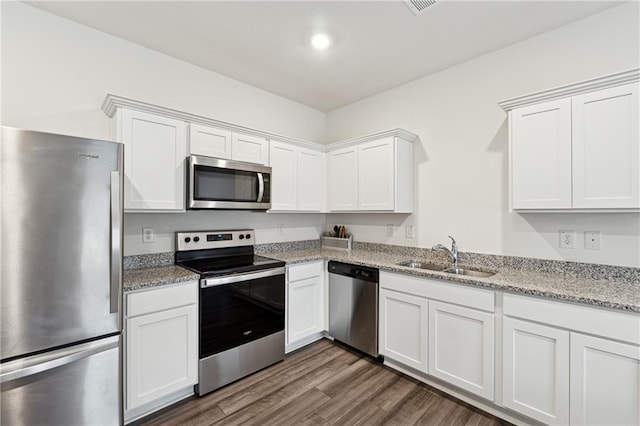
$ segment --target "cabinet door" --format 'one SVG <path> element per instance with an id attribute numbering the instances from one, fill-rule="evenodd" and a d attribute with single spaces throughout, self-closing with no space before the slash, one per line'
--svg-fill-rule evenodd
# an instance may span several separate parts
<path id="1" fill-rule="evenodd" d="M 316 276 L 288 283 L 288 293 L 287 308 L 288 312 L 287 321 L 287 345 L 311 335 L 322 331 L 324 321 L 323 317 L 324 309 L 324 290 L 323 281 L 321 276 Z"/>
<path id="2" fill-rule="evenodd" d="M 640 208 L 640 137 L 638 129 L 640 112 L 638 108 L 640 87 L 638 83 L 601 90 L 572 97 L 573 150 L 573 208 Z"/>
<path id="3" fill-rule="evenodd" d="M 329 152 L 329 211 L 354 211 L 358 209 L 358 175 L 357 148 L 355 146 Z"/>
<path id="4" fill-rule="evenodd" d="M 430 300 L 429 305 L 429 374 L 487 399 L 493 400 L 494 384 L 494 318 L 493 314 Z"/>
<path id="5" fill-rule="evenodd" d="M 182 307 L 126 319 L 126 393 L 127 409 L 129 410 L 197 383 L 198 344 L 197 339 L 197 313 L 195 304 Z"/>
<path id="6" fill-rule="evenodd" d="M 504 317 L 503 322 L 503 400 L 504 406 L 546 424 L 565 425 L 569 423 L 569 332 L 554 328 Z"/>
<path id="7" fill-rule="evenodd" d="M 296 210 L 297 206 L 297 183 L 298 179 L 296 166 L 297 164 L 298 148 L 292 145 L 275 141 L 271 141 L 270 146 L 270 165 L 272 168 L 272 179 L 271 198 L 272 210 Z"/>
<path id="8" fill-rule="evenodd" d="M 571 208 L 571 169 L 571 99 L 562 99 L 513 110 L 510 114 L 511 140 L 512 208 L 517 209 L 554 209 Z"/>
<path id="9" fill-rule="evenodd" d="M 394 210 L 395 202 L 394 192 L 395 172 L 394 137 L 388 137 L 382 139 L 362 144 L 358 148 L 358 206 L 359 210 L 368 210 L 372 211 L 379 210 Z"/>
<path id="10" fill-rule="evenodd" d="M 428 303 L 426 299 L 381 288 L 379 295 L 379 307 L 380 311 L 379 320 L 379 353 L 424 373 L 427 373 L 427 351 Z"/>
<path id="11" fill-rule="evenodd" d="M 231 150 L 232 132 L 196 124 L 190 124 L 190 153 L 194 155 L 200 155 L 226 159 L 231 159 Z"/>
<path id="12" fill-rule="evenodd" d="M 320 211 L 324 210 L 326 189 L 325 185 L 326 177 L 325 157 L 323 153 L 314 150 L 303 148 L 299 148 L 298 153 L 298 181 L 297 194 L 298 206 L 298 210 L 305 211 Z"/>
<path id="13" fill-rule="evenodd" d="M 626 344 L 584 335 L 571 333 L 571 382 L 570 416 L 572 425 L 638 425 L 640 421 L 640 346 Z"/>
<path id="14" fill-rule="evenodd" d="M 187 153 L 186 146 L 186 123 L 178 120 L 157 116 L 151 114 L 123 109 L 121 115 L 121 140 L 125 145 L 125 163 L 124 208 L 131 211 L 152 210 L 168 210 L 179 211 L 185 208 L 184 190 L 185 186 L 185 173 L 184 164 Z"/>
<path id="15" fill-rule="evenodd" d="M 263 138 L 255 136 L 233 133 L 232 138 L 232 160 L 263 164 L 269 164 L 269 142 Z"/>

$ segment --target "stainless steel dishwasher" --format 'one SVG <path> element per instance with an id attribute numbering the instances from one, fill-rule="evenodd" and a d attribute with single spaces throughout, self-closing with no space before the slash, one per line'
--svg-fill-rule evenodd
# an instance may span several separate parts
<path id="1" fill-rule="evenodd" d="M 366 353 L 374 357 L 378 357 L 378 283 L 379 273 L 378 269 L 332 261 L 328 263 L 329 279 L 329 335 L 335 339 Z"/>

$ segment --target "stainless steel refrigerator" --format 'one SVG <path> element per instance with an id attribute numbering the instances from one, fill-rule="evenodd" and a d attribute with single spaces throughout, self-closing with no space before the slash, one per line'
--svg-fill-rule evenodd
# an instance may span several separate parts
<path id="1" fill-rule="evenodd" d="M 122 327 L 122 177 L 123 153 L 122 144 L 1 127 L 0 145 L 1 235 L 0 330 L 0 383 L 1 387 L 0 418 L 2 425 L 116 425 L 122 423 L 121 331 Z"/>

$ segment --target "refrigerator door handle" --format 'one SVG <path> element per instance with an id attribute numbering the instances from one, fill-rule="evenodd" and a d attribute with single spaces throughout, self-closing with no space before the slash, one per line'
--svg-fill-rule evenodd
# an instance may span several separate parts
<path id="1" fill-rule="evenodd" d="M 24 359 L 6 363 L 0 366 L 0 383 L 4 383 L 30 376 L 72 363 L 77 361 L 108 350 L 119 347 L 119 336 L 113 336 L 100 340 L 82 344 L 71 348 L 66 348 L 47 354 L 34 356 Z"/>
<path id="2" fill-rule="evenodd" d="M 119 171 L 111 171 L 111 186 L 110 190 L 111 200 L 111 213 L 110 217 L 111 223 L 111 239 L 110 262 L 110 313 L 118 313 L 120 305 L 120 285 L 122 281 L 122 254 L 121 250 L 122 238 L 122 208 L 121 177 Z"/>

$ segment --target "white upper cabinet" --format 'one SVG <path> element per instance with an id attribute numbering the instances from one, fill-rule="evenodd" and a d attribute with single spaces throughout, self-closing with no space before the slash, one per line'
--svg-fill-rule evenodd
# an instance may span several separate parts
<path id="1" fill-rule="evenodd" d="M 275 141 L 271 141 L 270 148 L 270 165 L 272 168 L 272 173 L 271 182 L 272 186 L 271 193 L 271 210 L 296 210 L 297 206 L 297 154 L 298 148 L 292 145 Z"/>
<path id="2" fill-rule="evenodd" d="M 573 161 L 573 208 L 640 208 L 640 135 L 638 131 L 640 111 L 638 109 L 640 84 L 630 84 L 572 97 Z"/>
<path id="3" fill-rule="evenodd" d="M 124 205 L 125 211 L 133 212 L 154 211 L 185 211 L 185 168 L 184 164 L 187 153 L 187 124 L 183 121 L 133 110 L 121 108 L 117 111 L 115 118 L 116 138 L 125 145 L 125 166 Z"/>
<path id="4" fill-rule="evenodd" d="M 190 126 L 190 153 L 194 155 L 200 155 L 218 158 L 261 164 L 268 164 L 269 160 L 269 142 L 266 138 L 234 132 L 227 130 L 210 126 L 192 123 Z"/>
<path id="5" fill-rule="evenodd" d="M 640 151 L 639 116 L 640 70 L 634 70 L 501 102 L 501 106 L 509 111 L 510 135 L 511 205 L 515 210 L 563 210 L 640 209 Z"/>
<path id="6" fill-rule="evenodd" d="M 329 170 L 329 211 L 354 211 L 358 209 L 358 164 L 357 155 L 358 151 L 356 146 L 349 147 L 328 152 Z"/>
<path id="7" fill-rule="evenodd" d="M 363 144 L 358 147 L 358 210 L 393 210 L 395 201 L 395 181 L 394 177 L 395 173 L 395 149 L 393 137 L 389 137 Z"/>
<path id="8" fill-rule="evenodd" d="M 329 186 L 328 190 L 330 211 L 370 211 L 411 213 L 413 206 L 413 142 L 416 136 L 404 131 L 397 130 L 355 139 L 339 144 L 339 146 L 348 145 L 338 149 L 330 149 L 328 154 L 329 162 Z"/>
<path id="9" fill-rule="evenodd" d="M 571 99 L 562 99 L 517 109 L 511 112 L 511 125 L 512 139 L 511 148 L 513 209 L 571 208 Z"/>
<path id="10" fill-rule="evenodd" d="M 326 154 L 312 149 L 304 148 L 299 148 L 297 158 L 298 171 L 297 180 L 297 210 L 304 211 L 324 211 L 326 203 Z"/>
<path id="11" fill-rule="evenodd" d="M 190 154 L 199 155 L 225 159 L 231 159 L 232 132 L 207 126 L 192 123 L 190 126 Z"/>
<path id="12" fill-rule="evenodd" d="M 272 169 L 272 188 L 271 193 L 272 211 L 310 211 L 319 212 L 324 210 L 325 190 L 325 154 L 319 151 L 300 147 L 292 144 L 271 140 L 270 145 L 270 165 Z"/>
<path id="13" fill-rule="evenodd" d="M 232 133 L 232 138 L 231 159 L 238 161 L 256 163 L 265 165 L 269 163 L 269 141 L 265 138 L 256 136 L 236 133 Z"/>

